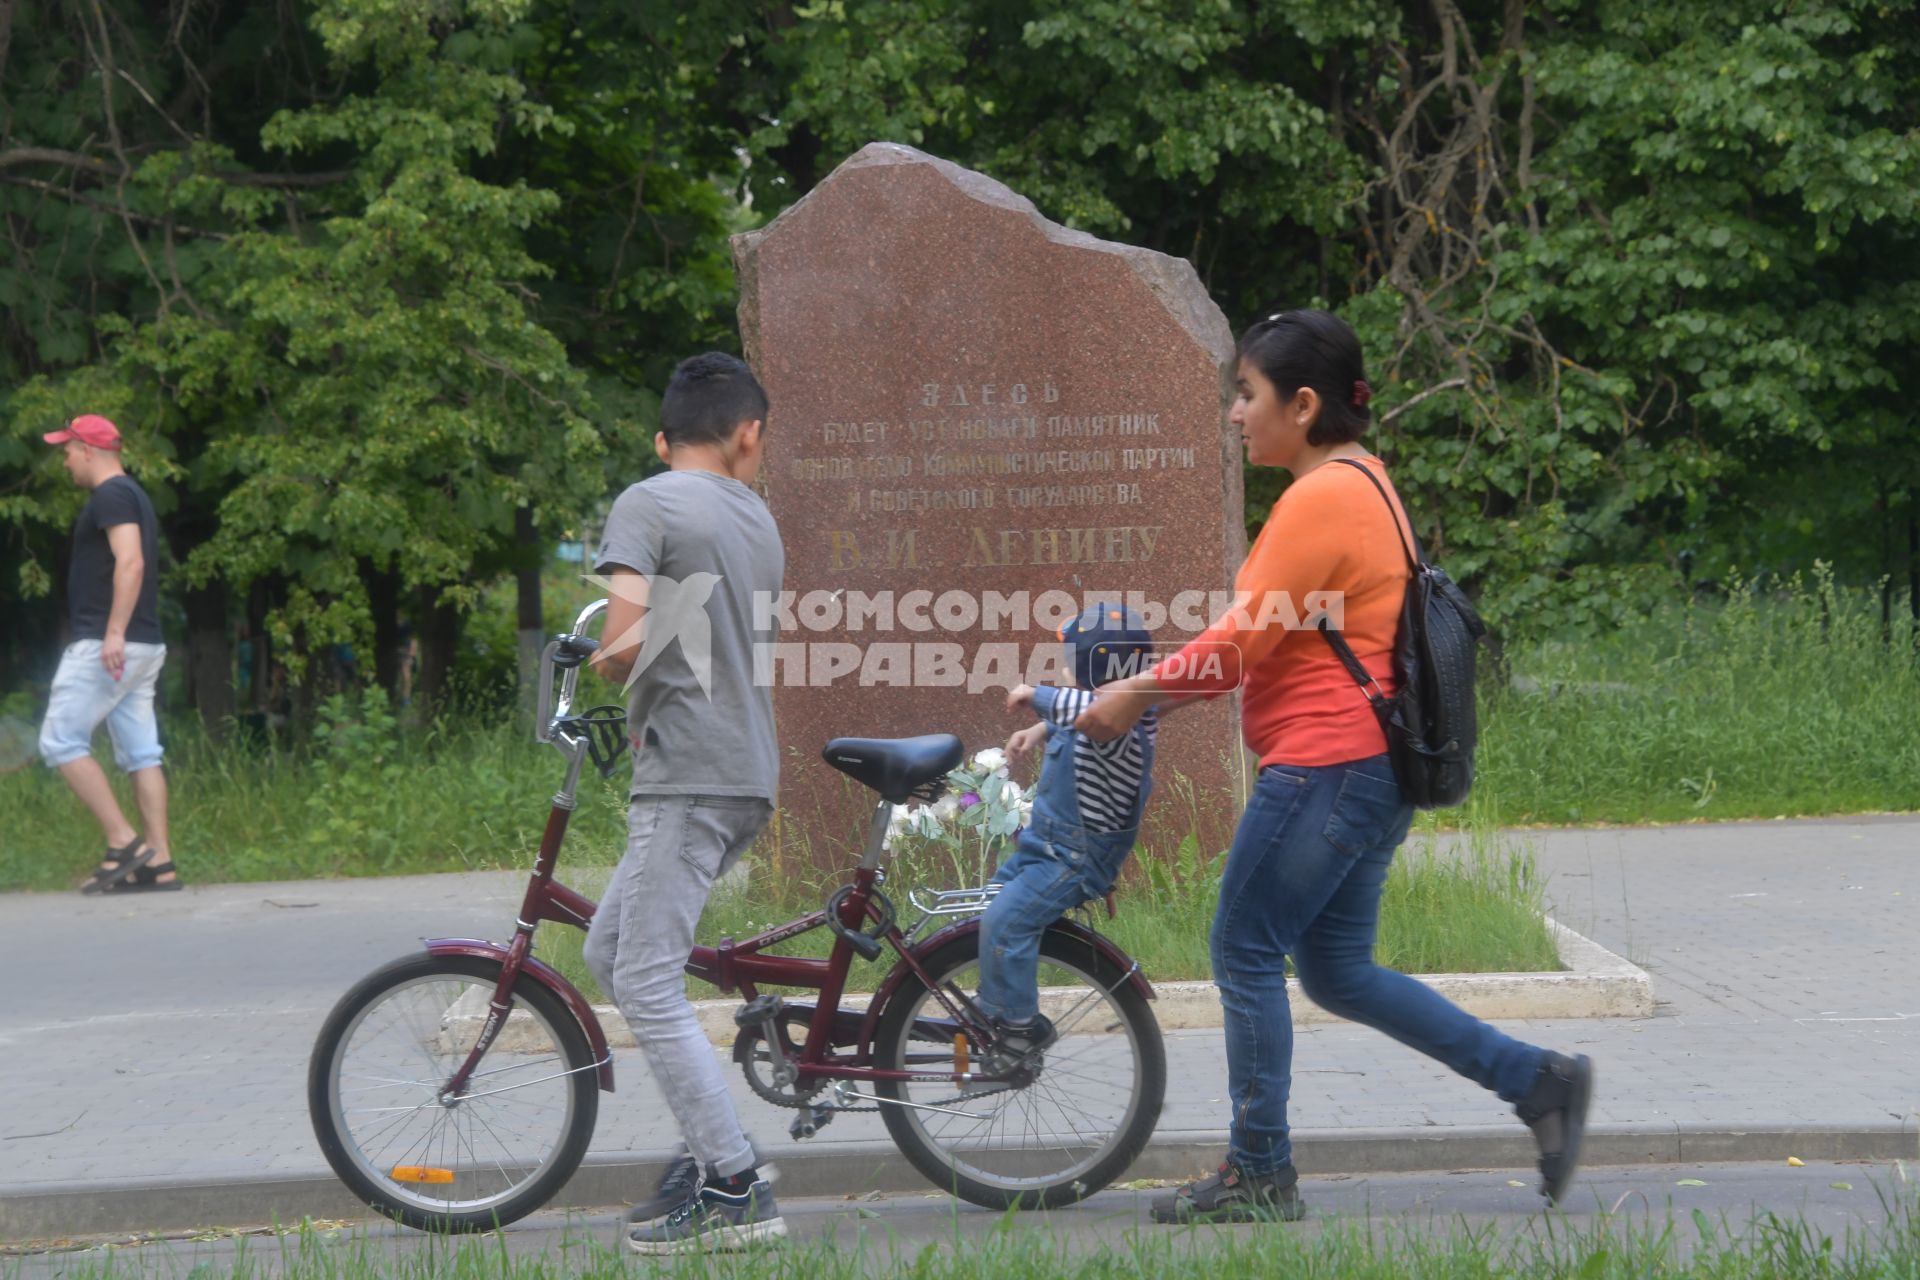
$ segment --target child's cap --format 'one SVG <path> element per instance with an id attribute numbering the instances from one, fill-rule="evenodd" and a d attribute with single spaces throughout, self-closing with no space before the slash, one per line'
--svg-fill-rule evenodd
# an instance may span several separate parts
<path id="1" fill-rule="evenodd" d="M 1095 604 L 1059 629 L 1059 638 L 1071 647 L 1076 682 L 1081 688 L 1092 689 L 1111 681 L 1139 674 L 1145 671 L 1151 648 L 1151 637 L 1139 615 L 1118 602 Z"/>

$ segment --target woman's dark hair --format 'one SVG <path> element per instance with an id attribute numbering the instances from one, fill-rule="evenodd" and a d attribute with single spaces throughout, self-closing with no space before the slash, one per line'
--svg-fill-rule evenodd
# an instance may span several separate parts
<path id="1" fill-rule="evenodd" d="M 1271 313 L 1248 327 L 1238 344 L 1238 356 L 1256 366 L 1286 400 L 1303 387 L 1313 387 L 1323 405 L 1306 440 L 1311 446 L 1356 442 L 1373 422 L 1367 404 L 1372 392 L 1365 379 L 1362 351 L 1358 337 L 1347 323 L 1328 311 L 1303 309 Z"/>
<path id="2" fill-rule="evenodd" d="M 721 352 L 708 352 L 682 361 L 670 379 L 661 404 L 661 430 L 670 445 L 718 443 L 728 438 L 741 423 L 766 419 L 769 398 L 746 364 L 736 357 Z"/>

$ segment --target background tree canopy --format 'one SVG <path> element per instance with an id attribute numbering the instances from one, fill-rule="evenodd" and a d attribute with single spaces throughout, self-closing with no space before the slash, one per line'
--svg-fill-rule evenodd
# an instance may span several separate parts
<path id="1" fill-rule="evenodd" d="M 657 390 L 681 354 L 736 343 L 728 234 L 771 218 L 866 141 L 902 140 L 1001 178 L 1057 220 L 1190 258 L 1237 326 L 1274 305 L 1332 305 L 1361 330 L 1383 424 L 1378 436 L 1434 555 L 1470 582 L 1506 636 L 1607 628 L 1694 583 L 1829 560 L 1844 581 L 1920 596 L 1920 478 L 1913 385 L 1920 359 L 1920 11 L 1917 0 L 1408 0 L 947 0 L 601 2 L 325 0 L 266 6 L 235 0 L 0 0 L 0 611 L 0 690 L 47 674 L 58 640 L 67 527 L 81 499 L 37 436 L 82 408 L 114 415 L 160 513 L 195 701 L 214 723 L 231 711 L 231 637 L 243 633 L 262 673 L 269 645 L 296 679 L 328 645 L 369 642 L 387 684 L 402 616 L 419 629 L 426 693 L 444 690 L 476 591 L 515 574 L 523 634 L 539 631 L 538 565 L 618 487 L 645 472 Z M 1250 521 L 1273 501 L 1278 476 L 1249 476 Z"/>

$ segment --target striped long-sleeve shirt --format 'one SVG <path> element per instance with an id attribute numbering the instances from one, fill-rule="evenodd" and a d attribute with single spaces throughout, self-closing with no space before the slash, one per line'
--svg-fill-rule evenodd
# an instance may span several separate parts
<path id="1" fill-rule="evenodd" d="M 1076 798 L 1084 825 L 1093 832 L 1110 832 L 1128 829 L 1139 796 L 1145 784 L 1144 747 L 1155 740 L 1158 720 L 1157 711 L 1149 709 L 1129 732 L 1103 744 L 1073 732 L 1073 762 Z M 1045 723 L 1069 728 L 1092 701 L 1094 694 L 1087 690 L 1041 685 L 1035 687 L 1032 705 Z"/>

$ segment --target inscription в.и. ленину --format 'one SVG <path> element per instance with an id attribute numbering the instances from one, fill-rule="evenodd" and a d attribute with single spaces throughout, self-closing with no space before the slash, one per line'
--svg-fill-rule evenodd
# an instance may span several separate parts
<path id="1" fill-rule="evenodd" d="M 1080 527 L 990 530 L 981 526 L 970 526 L 962 568 L 989 567 L 1137 563 L 1151 561 L 1165 526 Z M 884 552 L 871 536 L 864 548 L 857 530 L 836 529 L 826 531 L 829 570 L 846 571 L 879 566 L 914 569 L 936 562 L 922 558 L 914 530 L 887 530 Z"/>

